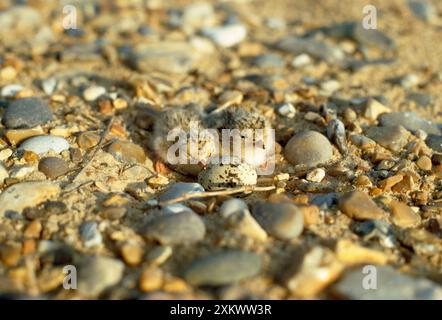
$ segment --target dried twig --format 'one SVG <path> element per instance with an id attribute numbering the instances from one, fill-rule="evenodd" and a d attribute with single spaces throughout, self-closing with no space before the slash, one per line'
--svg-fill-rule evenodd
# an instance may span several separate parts
<path id="1" fill-rule="evenodd" d="M 98 152 L 103 146 L 104 145 L 104 141 L 108 134 L 110 130 L 113 123 L 114 118 L 115 117 L 111 116 L 105 129 L 101 135 L 98 143 L 95 147 L 88 155 L 91 155 L 85 158 L 85 160 L 81 170 L 76 174 L 72 181 L 72 182 L 76 182 L 79 176 L 87 169 Z"/>
<path id="2" fill-rule="evenodd" d="M 186 194 L 180 197 L 158 203 L 162 206 L 173 204 L 179 202 L 197 198 L 204 198 L 216 196 L 236 194 L 239 193 L 251 192 L 255 191 L 259 192 L 270 191 L 277 188 L 274 186 L 265 186 L 261 187 L 255 186 L 244 186 L 235 188 L 216 191 L 199 192 L 191 193 Z"/>

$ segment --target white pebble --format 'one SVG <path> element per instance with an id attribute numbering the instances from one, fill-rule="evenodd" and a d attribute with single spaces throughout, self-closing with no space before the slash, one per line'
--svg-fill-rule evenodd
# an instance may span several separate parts
<path id="1" fill-rule="evenodd" d="M 50 95 L 55 91 L 57 84 L 57 80 L 54 78 L 50 78 L 43 81 L 42 82 L 42 88 L 45 93 L 45 94 Z"/>
<path id="2" fill-rule="evenodd" d="M 328 93 L 332 93 L 340 89 L 340 87 L 341 87 L 339 82 L 335 80 L 327 80 L 329 81 L 325 81 L 320 84 L 321 89 L 327 92 Z"/>
<path id="3" fill-rule="evenodd" d="M 312 63 L 312 60 L 308 54 L 301 54 L 293 58 L 292 62 L 292 66 L 298 68 L 304 67 Z"/>
<path id="4" fill-rule="evenodd" d="M 104 87 L 100 86 L 91 86 L 84 90 L 83 95 L 84 99 L 87 101 L 94 101 L 98 98 L 106 93 L 106 89 Z"/>
<path id="5" fill-rule="evenodd" d="M 4 166 L 0 164 L 0 184 L 2 184 L 6 178 L 10 177 L 9 176 L 8 172 Z"/>
<path id="6" fill-rule="evenodd" d="M 8 159 L 13 153 L 13 151 L 11 149 L 7 148 L 0 151 L 0 161 L 3 161 Z"/>
<path id="7" fill-rule="evenodd" d="M 294 118 L 296 111 L 295 107 L 290 103 L 284 103 L 278 107 L 278 113 L 282 116 L 289 118 Z"/>
<path id="8" fill-rule="evenodd" d="M 246 26 L 239 24 L 229 25 L 217 27 L 210 27 L 202 29 L 202 34 L 208 37 L 217 44 L 224 47 L 231 47 L 241 42 L 246 38 L 247 33 Z"/>
<path id="9" fill-rule="evenodd" d="M 4 97 L 8 98 L 9 97 L 13 97 L 19 92 L 25 88 L 22 85 L 18 84 L 12 84 L 10 85 L 4 86 L 1 91 L 1 96 Z"/>
<path id="10" fill-rule="evenodd" d="M 19 179 L 23 178 L 34 171 L 36 169 L 32 166 L 26 165 L 22 166 L 13 167 L 10 171 L 10 176 L 13 178 Z"/>
<path id="11" fill-rule="evenodd" d="M 64 151 L 69 149 L 69 144 L 67 140 L 61 137 L 46 135 L 48 136 L 40 136 L 32 137 L 26 140 L 20 145 L 19 149 L 24 150 L 31 151 L 37 154 L 42 154 L 47 152 L 51 150 L 57 153 L 60 153 Z"/>
<path id="12" fill-rule="evenodd" d="M 308 173 L 306 177 L 307 180 L 313 182 L 321 182 L 325 176 L 325 170 L 321 168 L 317 168 Z"/>

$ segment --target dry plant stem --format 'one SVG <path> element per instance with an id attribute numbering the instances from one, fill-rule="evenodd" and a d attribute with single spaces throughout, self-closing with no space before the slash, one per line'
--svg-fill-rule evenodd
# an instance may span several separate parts
<path id="1" fill-rule="evenodd" d="M 89 157 L 86 157 L 85 163 L 84 164 L 82 168 L 76 175 L 73 179 L 72 182 L 76 182 L 78 178 L 88 167 L 89 166 L 99 150 L 103 147 L 104 141 L 109 132 L 111 127 L 113 123 L 114 118 L 115 117 L 111 116 L 105 129 L 101 135 L 100 138 L 99 142 L 91 152 Z"/>
<path id="2" fill-rule="evenodd" d="M 260 192 L 271 191 L 277 188 L 274 186 L 256 187 L 258 186 L 243 186 L 241 187 L 235 188 L 216 191 L 201 192 L 189 193 L 177 198 L 162 202 L 159 203 L 160 206 L 163 206 L 173 204 L 179 202 L 197 198 L 205 198 L 209 197 L 234 194 L 248 192 Z"/>

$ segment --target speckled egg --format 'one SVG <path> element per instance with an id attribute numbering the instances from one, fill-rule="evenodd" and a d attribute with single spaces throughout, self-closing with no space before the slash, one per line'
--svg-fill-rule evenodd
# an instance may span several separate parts
<path id="1" fill-rule="evenodd" d="M 210 164 L 205 170 L 201 171 L 198 177 L 199 183 L 207 190 L 217 190 L 242 186 L 252 185 L 256 185 L 257 181 L 257 173 L 254 167 L 246 163 L 240 163 L 237 161 L 231 161 L 224 164 L 221 162 L 218 164 Z"/>

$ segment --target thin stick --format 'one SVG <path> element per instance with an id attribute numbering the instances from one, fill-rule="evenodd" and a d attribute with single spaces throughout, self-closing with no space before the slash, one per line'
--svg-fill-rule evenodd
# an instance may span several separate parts
<path id="1" fill-rule="evenodd" d="M 93 150 L 88 154 L 92 154 L 85 160 L 85 162 L 82 168 L 75 176 L 72 181 L 72 182 L 76 182 L 79 176 L 87 169 L 98 152 L 103 146 L 104 141 L 110 130 L 113 123 L 114 117 L 115 116 L 111 116 L 105 129 L 101 135 L 98 143 Z"/>
<path id="2" fill-rule="evenodd" d="M 277 188 L 274 186 L 256 187 L 258 186 L 244 186 L 235 188 L 216 191 L 201 192 L 189 193 L 179 197 L 169 200 L 158 203 L 162 206 L 173 204 L 179 202 L 197 198 L 204 198 L 223 195 L 229 195 L 239 193 L 250 192 L 255 191 L 259 192 L 275 190 Z"/>

